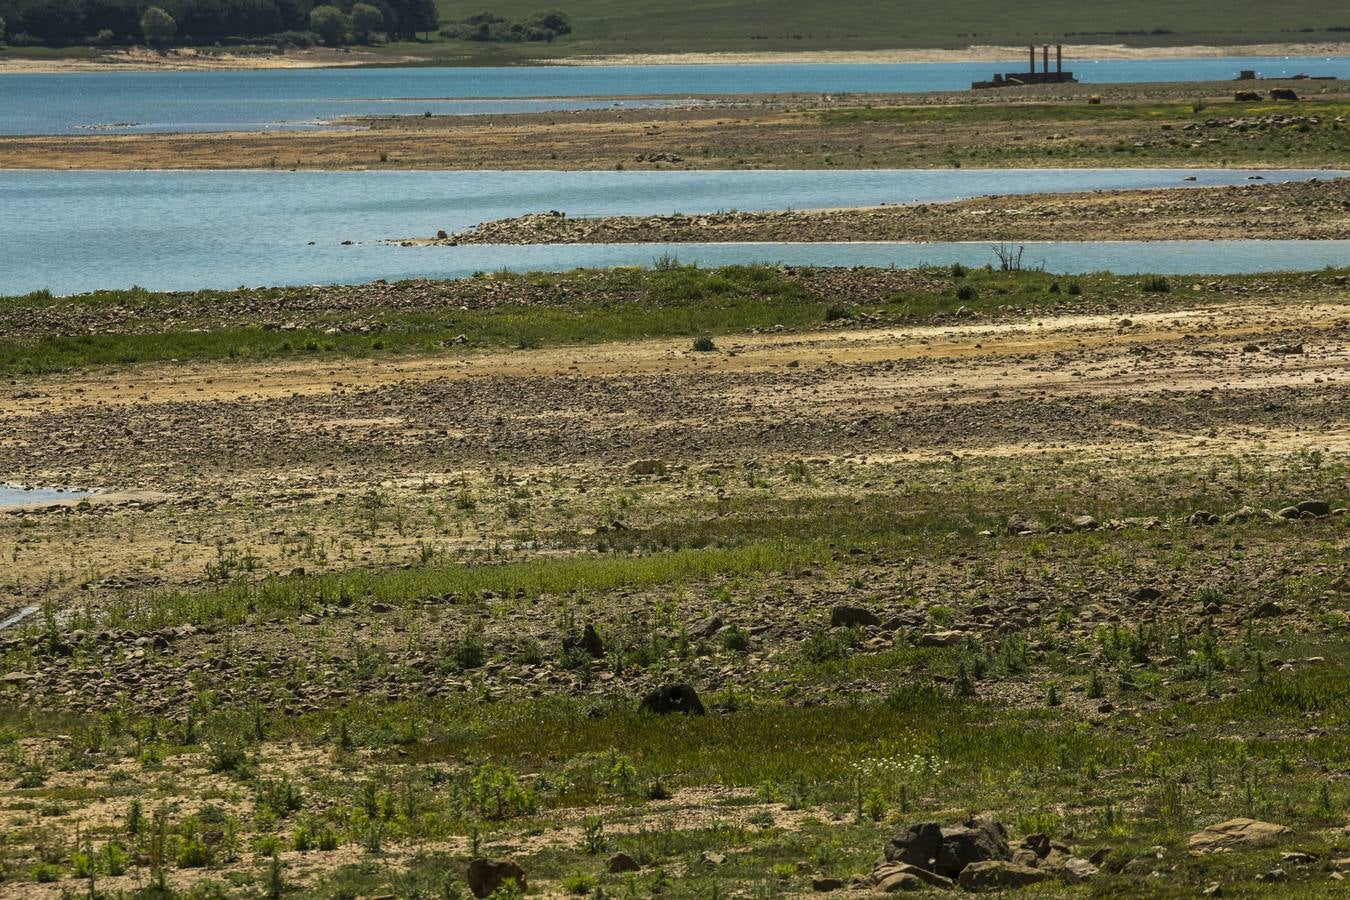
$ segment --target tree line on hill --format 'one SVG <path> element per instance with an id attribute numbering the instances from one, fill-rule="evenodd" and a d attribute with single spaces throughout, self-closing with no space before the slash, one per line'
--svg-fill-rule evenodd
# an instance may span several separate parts
<path id="1" fill-rule="evenodd" d="M 439 19 L 434 0 L 183 0 L 0 0 L 0 39 L 16 46 L 70 46 L 80 44 L 110 45 L 146 42 L 153 44 L 210 44 L 266 40 L 282 44 L 305 46 L 319 40 L 334 46 L 354 40 L 367 43 L 382 35 L 391 40 L 409 40 L 438 29 Z"/>
<path id="2" fill-rule="evenodd" d="M 572 29 L 569 17 L 565 13 L 555 10 L 536 13 L 522 20 L 513 21 L 489 12 L 480 13 L 461 20 L 449 22 L 440 31 L 441 35 L 451 39 L 485 42 L 552 42 L 555 37 L 571 33 Z"/>

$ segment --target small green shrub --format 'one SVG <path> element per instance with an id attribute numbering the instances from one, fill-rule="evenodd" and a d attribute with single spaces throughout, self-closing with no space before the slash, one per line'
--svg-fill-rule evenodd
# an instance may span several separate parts
<path id="1" fill-rule="evenodd" d="M 182 841 L 175 858 L 177 867 L 181 869 L 201 868 L 209 864 L 209 855 L 200 835 L 194 835 Z"/>
<path id="2" fill-rule="evenodd" d="M 50 863 L 40 863 L 33 866 L 30 870 L 30 876 L 32 880 L 38 883 L 53 883 L 60 879 L 62 872 L 60 866 Z"/>
<path id="3" fill-rule="evenodd" d="M 826 630 L 822 629 L 812 633 L 803 644 L 802 652 L 805 659 L 812 663 L 822 663 L 845 658 L 848 654 L 849 646 L 842 638 Z"/>
<path id="4" fill-rule="evenodd" d="M 585 896 L 591 894 L 596 886 L 595 879 L 587 873 L 578 870 L 574 870 L 562 876 L 561 885 L 566 892 L 574 896 Z"/>
<path id="5" fill-rule="evenodd" d="M 743 653 L 749 650 L 751 642 L 750 634 L 738 625 L 732 625 L 723 630 L 720 636 L 722 645 L 728 652 Z"/>
<path id="6" fill-rule="evenodd" d="M 239 777 L 245 777 L 249 767 L 248 755 L 242 744 L 231 741 L 213 741 L 209 749 L 208 767 L 210 772 L 217 774 L 229 774 Z"/>
<path id="7" fill-rule="evenodd" d="M 717 349 L 711 337 L 705 336 L 699 336 L 694 339 L 691 349 L 695 352 L 711 352 Z"/>
<path id="8" fill-rule="evenodd" d="M 450 646 L 448 656 L 448 662 L 452 668 L 460 672 L 480 668 L 487 661 L 487 653 L 481 625 L 466 630 L 460 638 Z"/>

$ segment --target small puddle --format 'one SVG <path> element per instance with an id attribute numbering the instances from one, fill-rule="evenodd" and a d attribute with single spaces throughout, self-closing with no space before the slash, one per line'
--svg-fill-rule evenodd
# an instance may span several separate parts
<path id="1" fill-rule="evenodd" d="M 0 484 L 0 508 L 61 503 L 76 501 L 92 496 L 93 492 L 69 489 L 28 487 L 8 484 Z"/>

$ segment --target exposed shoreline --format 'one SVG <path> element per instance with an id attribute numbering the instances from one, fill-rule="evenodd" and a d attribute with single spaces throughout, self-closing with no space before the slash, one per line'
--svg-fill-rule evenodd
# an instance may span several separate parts
<path id="1" fill-rule="evenodd" d="M 1262 91 L 1279 86 L 1297 91 L 1304 101 L 1272 107 L 1269 101 L 1235 102 L 1235 82 L 1031 86 L 1006 92 L 950 92 L 832 96 L 776 95 L 731 96 L 672 107 L 515 113 L 355 118 L 332 130 L 132 134 L 0 135 L 0 169 L 118 170 L 129 169 L 391 169 L 414 170 L 815 169 L 1149 167 L 1343 168 L 1350 149 L 1343 120 L 1350 116 L 1348 82 L 1261 82 Z"/>
<path id="2" fill-rule="evenodd" d="M 443 61 L 414 54 L 395 56 L 358 49 L 316 49 L 258 53 L 213 52 L 191 47 L 158 52 L 141 48 L 110 50 L 93 57 L 31 57 L 0 54 L 0 74 L 47 74 L 118 71 L 213 71 L 438 65 Z M 609 54 L 522 60 L 512 65 L 533 66 L 634 66 L 931 63 L 996 62 L 1024 60 L 1025 46 L 976 45 L 963 48 L 902 48 L 883 50 L 745 51 Z M 1081 61 L 1107 60 L 1208 58 L 1230 56 L 1315 58 L 1350 55 L 1350 42 L 1316 42 L 1160 47 L 1134 47 L 1121 44 L 1064 44 L 1065 57 Z M 472 65 L 471 56 L 461 60 Z"/>
<path id="3" fill-rule="evenodd" d="M 111 50 L 91 58 L 41 58 L 0 55 L 0 74 L 49 74 L 103 72 L 205 71 L 241 71 L 283 69 L 346 68 L 419 62 L 421 58 L 387 56 L 359 50 L 321 48 L 261 53 L 203 52 L 196 48 L 178 48 L 161 53 L 138 48 Z"/>
<path id="4" fill-rule="evenodd" d="M 1208 240 L 1259 239 L 1350 240 L 1350 177 L 1334 180 L 1216 187 L 1102 191 L 981 197 L 957 202 L 808 211 L 732 212 L 701 215 L 631 216 L 573 219 L 558 213 L 542 213 L 484 223 L 445 238 L 417 238 L 390 242 L 406 246 L 644 243 L 1032 241 L 1070 233 L 1077 240 Z"/>

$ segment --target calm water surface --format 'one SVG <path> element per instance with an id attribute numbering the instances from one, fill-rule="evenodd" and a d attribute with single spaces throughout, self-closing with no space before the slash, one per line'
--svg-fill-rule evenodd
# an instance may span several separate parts
<path id="1" fill-rule="evenodd" d="M 119 72 L 0 75 L 0 134 L 83 133 L 91 129 L 119 132 L 256 130 L 313 128 L 340 117 L 387 114 L 461 114 L 561 110 L 603 107 L 615 102 L 597 98 L 648 95 L 696 96 L 718 94 L 799 92 L 822 93 L 963 90 L 998 71 L 1026 68 L 1023 57 L 1002 62 L 958 63 L 544 67 L 328 69 L 231 72 Z M 1350 77 L 1350 57 L 1222 57 L 1197 59 L 1066 61 L 1081 81 L 1095 83 L 1148 82 L 1233 79 L 1242 69 L 1255 69 L 1263 78 L 1302 74 Z"/>
<path id="2" fill-rule="evenodd" d="M 74 500 L 92 496 L 91 492 L 46 488 L 34 488 L 28 489 L 0 483 L 0 507 L 53 503 Z"/>
<path id="3" fill-rule="evenodd" d="M 160 290 L 317 283 L 356 283 L 380 278 L 447 277 L 503 268 L 565 269 L 585 265 L 650 263 L 661 247 L 473 247 L 405 248 L 384 244 L 385 240 L 459 230 L 482 221 L 555 208 L 573 215 L 692 213 L 943 201 L 989 194 L 1240 184 L 1259 175 L 1270 182 L 1350 174 L 1312 171 L 1133 169 L 639 172 L 140 172 L 0 171 L 0 295 L 46 288 L 59 294 L 135 285 Z M 1226 253 L 1216 244 L 1177 245 L 1170 255 L 1158 244 L 1046 245 L 1040 253 L 1048 268 L 1067 272 L 1084 270 L 1232 272 L 1347 264 L 1345 247 L 1334 243 L 1267 242 Z M 762 260 L 825 264 L 907 264 L 959 260 L 983 263 L 990 258 L 985 245 L 829 245 L 675 246 L 673 254 L 703 262 Z"/>

